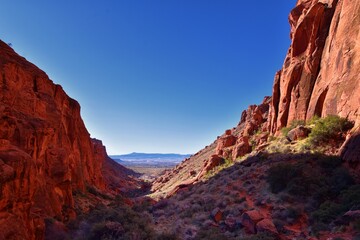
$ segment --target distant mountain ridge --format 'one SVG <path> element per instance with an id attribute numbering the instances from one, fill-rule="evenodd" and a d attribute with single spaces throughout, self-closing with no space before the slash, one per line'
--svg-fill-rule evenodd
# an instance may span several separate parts
<path id="1" fill-rule="evenodd" d="M 126 166 L 138 165 L 142 165 L 147 166 L 147 165 L 162 166 L 174 166 L 193 155 L 189 154 L 185 154 L 165 153 L 141 153 L 133 152 L 133 153 L 121 155 L 111 155 L 110 157 L 114 160 Z"/>
<path id="2" fill-rule="evenodd" d="M 134 153 L 119 155 L 110 155 L 110 157 L 115 158 L 119 158 L 123 160 L 125 159 L 129 159 L 146 158 L 186 158 L 191 156 L 191 154 L 185 154 L 167 153 L 144 153 L 132 152 Z"/>

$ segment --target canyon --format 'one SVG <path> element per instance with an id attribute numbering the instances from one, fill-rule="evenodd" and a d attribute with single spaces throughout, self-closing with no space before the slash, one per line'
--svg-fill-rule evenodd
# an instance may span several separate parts
<path id="1" fill-rule="evenodd" d="M 305 196 L 280 194 L 268 188 L 271 169 L 282 163 L 287 163 L 286 167 L 296 166 L 295 173 L 317 171 L 330 179 L 329 173 L 321 165 L 331 155 L 341 160 L 332 166 L 331 173 L 349 171 L 352 177 L 333 196 L 325 198 L 333 204 L 340 201 L 346 192 L 355 187 L 359 180 L 360 158 L 360 118 L 359 114 L 360 98 L 360 2 L 348 0 L 299 0 L 289 16 L 291 44 L 282 67 L 275 75 L 271 97 L 265 97 L 260 105 L 251 105 L 241 115 L 239 123 L 236 127 L 227 130 L 212 143 L 172 169 L 165 172 L 153 182 L 149 193 L 147 184 L 137 178 L 136 173 L 118 164 L 109 158 L 101 141 L 91 138 L 80 115 L 80 105 L 66 94 L 60 85 L 54 84 L 44 72 L 21 56 L 5 43 L 0 41 L 0 194 L 0 239 L 44 239 L 49 226 L 59 225 L 64 233 L 66 224 L 77 219 L 81 212 L 90 212 L 100 200 L 109 207 L 115 198 L 117 205 L 131 206 L 148 203 L 150 211 L 145 211 L 155 221 L 148 224 L 157 232 L 177 232 L 179 239 L 206 239 L 204 231 L 214 231 L 218 234 L 228 233 L 226 240 L 245 235 L 269 234 L 277 239 L 316 239 L 309 227 L 317 213 L 314 209 L 309 210 L 304 202 L 309 200 Z M 351 127 L 342 130 L 333 141 L 323 146 L 321 157 L 311 152 L 312 146 L 304 146 L 305 152 L 295 149 L 314 127 L 310 124 L 316 116 L 323 119 L 334 114 L 351 122 Z M 358 233 L 354 223 L 343 225 L 343 232 L 332 233 L 322 226 L 323 235 L 319 239 L 330 237 L 348 239 Z M 287 223 L 277 221 L 291 206 L 296 207 L 296 213 Z M 113 234 L 123 228 L 107 218 L 103 226 Z M 302 122 L 283 136 L 281 129 L 292 126 L 297 120 Z M 359 209 L 344 213 L 356 217 Z M 347 222 L 340 217 L 331 224 Z M 188 208 L 200 215 L 185 214 Z M 286 151 L 280 152 L 278 148 L 286 145 Z M 340 175 L 345 179 L 349 179 L 347 173 Z M 133 192 L 148 194 L 140 197 Z M 320 208 L 324 202 L 319 202 L 316 207 Z"/>

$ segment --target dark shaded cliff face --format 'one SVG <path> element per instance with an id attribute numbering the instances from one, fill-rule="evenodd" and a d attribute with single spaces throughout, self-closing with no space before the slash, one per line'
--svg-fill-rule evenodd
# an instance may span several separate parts
<path id="1" fill-rule="evenodd" d="M 17 54 L 6 44 L 0 41 L 0 215 L 0 239 L 42 239 L 44 232 L 44 217 L 51 217 L 62 221 L 66 221 L 75 217 L 73 191 L 84 191 L 87 185 L 93 186 L 100 190 L 109 190 L 118 191 L 118 187 L 128 180 L 125 173 L 114 185 L 110 181 L 112 174 L 121 172 L 121 168 L 111 172 L 109 168 L 113 165 L 108 158 L 104 147 L 100 140 L 92 140 L 80 116 L 80 106 L 76 101 L 67 96 L 61 86 L 53 83 L 44 72 Z M 105 180 L 103 174 L 107 175 Z"/>
<path id="2" fill-rule="evenodd" d="M 276 75 L 274 83 L 269 123 L 270 131 L 274 133 L 294 120 L 309 120 L 315 115 L 322 117 L 329 115 L 338 115 L 342 117 L 347 117 L 355 122 L 355 126 L 359 125 L 360 87 L 359 73 L 360 69 L 360 58 L 359 54 L 360 48 L 360 2 L 347 0 L 299 0 L 296 6 L 290 13 L 289 20 L 291 27 L 291 35 L 292 42 L 286 57 L 283 67 Z"/>

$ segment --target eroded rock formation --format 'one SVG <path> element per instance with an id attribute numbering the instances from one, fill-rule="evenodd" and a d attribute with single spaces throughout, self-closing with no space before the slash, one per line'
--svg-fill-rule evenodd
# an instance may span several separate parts
<path id="1" fill-rule="evenodd" d="M 329 115 L 338 115 L 342 117 L 347 117 L 351 120 L 355 121 L 355 125 L 359 125 L 360 87 L 359 75 L 360 69 L 360 58 L 359 54 L 360 48 L 360 2 L 348 0 L 299 0 L 288 18 L 291 26 L 291 38 L 292 42 L 281 70 L 275 76 L 269 123 L 270 131 L 274 133 L 294 120 L 304 120 L 309 119 L 316 115 L 323 117 Z"/>
<path id="2" fill-rule="evenodd" d="M 68 97 L 60 85 L 54 84 L 44 72 L 17 54 L 6 44 L 0 41 L 0 180 L 0 239 L 42 239 L 44 235 L 44 218 L 54 218 L 64 222 L 75 217 L 73 191 L 85 191 L 87 184 L 103 191 L 111 188 L 115 190 L 119 185 L 111 187 L 109 183 L 110 173 L 105 179 L 101 171 L 109 173 L 106 166 L 110 163 L 104 147 L 100 141 L 91 139 L 80 116 L 80 106 L 75 100 Z"/>
<path id="3" fill-rule="evenodd" d="M 266 141 L 268 136 L 267 129 L 267 122 L 269 110 L 269 105 L 271 101 L 271 97 L 265 97 L 263 101 L 260 105 L 252 105 L 242 113 L 240 121 L 235 128 L 226 130 L 224 134 L 220 136 L 210 145 L 206 147 L 188 159 L 184 161 L 174 169 L 165 173 L 162 177 L 159 178 L 153 183 L 152 190 L 155 191 L 154 197 L 159 197 L 170 196 L 178 192 L 179 189 L 183 189 L 205 178 L 208 173 L 215 168 L 225 163 L 225 158 L 229 161 L 233 161 L 251 152 L 253 147 L 260 145 Z M 197 174 L 188 174 L 192 172 L 199 173 Z"/>

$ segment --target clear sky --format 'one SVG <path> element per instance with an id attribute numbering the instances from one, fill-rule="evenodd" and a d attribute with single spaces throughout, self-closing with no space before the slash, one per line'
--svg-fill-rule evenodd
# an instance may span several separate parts
<path id="1" fill-rule="evenodd" d="M 80 102 L 82 116 L 92 137 L 101 139 L 106 146 L 109 154 L 118 154 L 131 152 L 194 153 L 211 143 L 217 136 L 238 123 L 241 113 L 248 105 L 260 103 L 265 95 L 270 95 L 275 72 L 280 69 L 290 43 L 289 34 L 288 14 L 295 5 L 296 0 L 259 1 L 227 0 L 108 0 L 104 1 L 66 0 L 59 1 L 39 0 L 2 0 L 0 10 L 0 38 L 13 46 L 16 51 L 45 71 L 54 82 L 60 84 L 70 96 Z"/>

